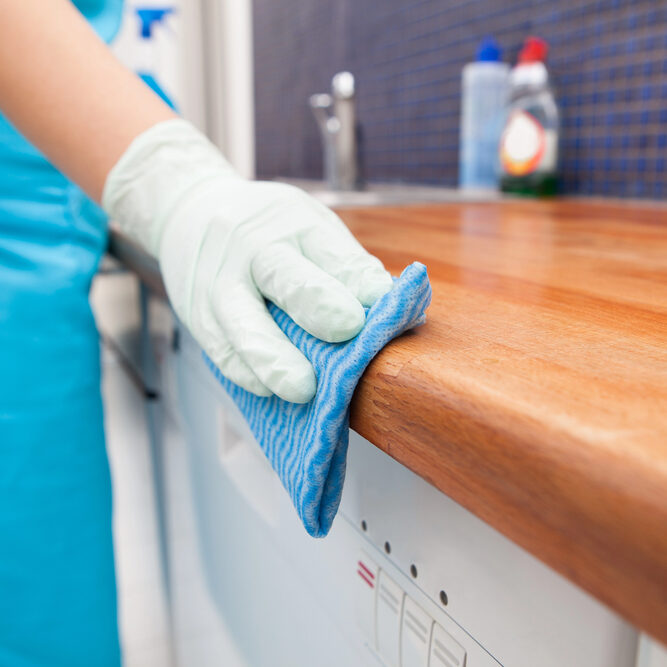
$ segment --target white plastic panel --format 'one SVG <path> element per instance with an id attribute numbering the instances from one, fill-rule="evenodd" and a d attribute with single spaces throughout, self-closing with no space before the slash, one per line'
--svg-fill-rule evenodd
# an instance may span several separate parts
<path id="1" fill-rule="evenodd" d="M 667 667 L 667 646 L 659 643 L 648 636 L 644 634 L 641 636 L 638 653 L 636 667 Z"/>
<path id="2" fill-rule="evenodd" d="M 429 667 L 465 667 L 466 659 L 466 653 L 464 648 L 448 633 L 440 626 L 436 624 L 433 629 L 433 634 L 432 636 Z"/>
<path id="3" fill-rule="evenodd" d="M 387 664 L 391 667 L 398 667 L 400 662 L 400 635 L 404 593 L 400 586 L 381 569 L 378 580 L 377 603 L 376 612 L 376 634 L 378 651 Z"/>
<path id="4" fill-rule="evenodd" d="M 401 633 L 401 667 L 428 667 L 429 661 L 429 652 L 433 622 L 432 618 L 410 598 L 406 596 L 404 603 Z"/>
<path id="5" fill-rule="evenodd" d="M 375 648 L 376 643 L 375 634 L 375 623 L 376 593 L 379 570 L 377 563 L 365 552 L 361 551 L 356 563 L 355 578 L 355 583 L 357 591 L 356 602 L 356 613 L 358 625 L 362 635 L 371 647 Z"/>

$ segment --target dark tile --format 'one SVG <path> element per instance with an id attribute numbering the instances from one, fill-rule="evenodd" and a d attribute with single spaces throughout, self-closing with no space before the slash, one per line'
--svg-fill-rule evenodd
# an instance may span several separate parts
<path id="1" fill-rule="evenodd" d="M 550 68 L 562 112 L 562 182 L 563 192 L 620 196 L 666 197 L 665 158 L 655 156 L 667 147 L 667 5 L 650 0 L 627 3 L 617 0 L 515 0 L 511 3 L 482 0 L 327 0 L 315 3 L 304 0 L 254 0 L 254 47 L 258 175 L 262 176 L 322 177 L 322 150 L 318 129 L 306 102 L 311 93 L 328 91 L 332 74 L 343 68 L 355 73 L 358 85 L 358 115 L 363 131 L 362 157 L 366 178 L 454 185 L 457 181 L 461 67 L 473 57 L 479 40 L 493 33 L 504 47 L 506 60 L 514 60 L 526 35 L 538 34 L 551 42 Z"/>

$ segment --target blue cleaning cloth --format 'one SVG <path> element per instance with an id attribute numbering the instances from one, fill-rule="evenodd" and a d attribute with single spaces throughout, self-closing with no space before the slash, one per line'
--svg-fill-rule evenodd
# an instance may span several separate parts
<path id="1" fill-rule="evenodd" d="M 349 433 L 349 406 L 357 383 L 372 358 L 391 340 L 407 330 L 424 322 L 424 313 L 431 300 L 431 289 L 425 266 L 415 262 L 404 270 L 391 291 L 376 302 L 367 312 L 366 325 L 355 338 L 344 343 L 326 343 L 307 333 L 274 304 L 269 304 L 270 312 L 280 328 L 313 364 L 318 382 L 316 396 L 307 404 L 289 403 L 277 397 L 259 397 L 246 391 L 222 376 L 216 366 L 205 356 L 208 365 L 240 409 L 257 441 L 287 490 L 307 532 L 315 538 L 327 535 L 338 508 L 344 480 Z"/>

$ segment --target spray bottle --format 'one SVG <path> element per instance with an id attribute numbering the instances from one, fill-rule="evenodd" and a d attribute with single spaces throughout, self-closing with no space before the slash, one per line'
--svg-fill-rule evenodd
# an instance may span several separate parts
<path id="1" fill-rule="evenodd" d="M 143 7 L 135 9 L 139 22 L 139 34 L 140 40 L 138 61 L 135 67 L 137 73 L 146 84 L 171 107 L 175 108 L 174 104 L 157 81 L 158 61 L 154 40 L 154 27 L 162 23 L 167 16 L 175 11 L 172 7 Z"/>

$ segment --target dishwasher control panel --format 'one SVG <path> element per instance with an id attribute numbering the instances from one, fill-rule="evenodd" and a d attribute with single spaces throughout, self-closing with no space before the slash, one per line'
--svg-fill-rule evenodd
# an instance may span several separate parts
<path id="1" fill-rule="evenodd" d="M 473 640 L 463 638 L 459 628 L 457 639 L 441 625 L 448 621 L 451 627 L 452 619 L 444 619 L 442 613 L 426 609 L 429 603 L 410 581 L 399 583 L 393 567 L 388 563 L 379 564 L 377 557 L 371 556 L 367 548 L 359 551 L 356 563 L 356 594 L 355 607 L 356 619 L 360 633 L 368 648 L 388 667 L 466 667 L 467 652 L 464 645 Z M 496 661 L 474 641 L 475 652 L 482 654 L 474 662 L 480 665 L 499 665 Z"/>
<path id="2" fill-rule="evenodd" d="M 376 650 L 387 665 L 400 665 L 404 667 L 466 667 L 466 650 L 439 624 L 384 570 L 363 550 L 357 561 L 358 588 L 357 609 L 359 624 L 370 647 Z"/>

